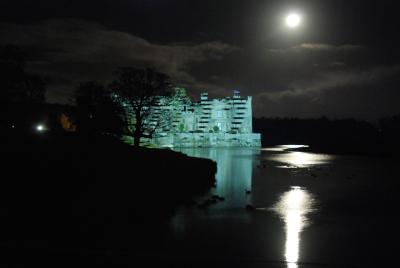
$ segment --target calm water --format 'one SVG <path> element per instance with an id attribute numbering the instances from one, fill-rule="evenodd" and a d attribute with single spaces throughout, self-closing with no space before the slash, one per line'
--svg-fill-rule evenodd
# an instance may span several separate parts
<path id="1" fill-rule="evenodd" d="M 218 262 L 235 267 L 305 267 L 326 266 L 330 267 L 365 266 L 375 267 L 387 263 L 395 263 L 397 251 L 398 222 L 396 218 L 398 185 L 395 160 L 361 157 L 339 156 L 287 151 L 292 146 L 279 146 L 279 147 L 260 149 L 183 149 L 179 150 L 191 156 L 206 158 L 216 161 L 218 166 L 217 187 L 196 201 L 200 206 L 182 207 L 172 219 L 165 238 L 165 248 L 161 254 L 168 259 L 192 262 Z M 213 195 L 224 197 L 209 205 Z"/>

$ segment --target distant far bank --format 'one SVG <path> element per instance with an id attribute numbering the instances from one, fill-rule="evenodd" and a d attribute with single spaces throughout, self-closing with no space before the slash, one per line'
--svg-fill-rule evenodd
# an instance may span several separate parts
<path id="1" fill-rule="evenodd" d="M 298 148 L 296 150 L 335 154 L 352 155 L 369 155 L 387 157 L 398 157 L 398 152 L 400 149 L 400 116 L 392 116 L 394 117 L 383 118 L 375 125 L 365 121 L 361 121 L 353 119 L 331 120 L 325 117 L 317 119 L 277 118 L 253 118 L 254 131 L 261 134 L 263 147 L 285 144 L 304 144 L 310 146 L 306 148 Z"/>
<path id="2" fill-rule="evenodd" d="M 262 147 L 266 147 L 284 144 L 305 144 L 310 146 L 309 150 L 316 152 L 338 154 L 347 154 L 385 156 L 396 157 L 400 147 L 400 114 L 391 117 L 383 118 L 375 124 L 361 120 L 349 119 L 333 120 L 325 117 L 314 119 L 282 118 L 253 118 L 253 133 L 260 133 Z M 0 129 L 3 135 L 7 131 L 26 132 L 36 132 L 37 127 L 42 127 L 52 132 L 59 132 L 76 133 L 88 131 L 79 125 L 79 110 L 74 106 L 65 105 L 45 104 L 30 106 L 16 103 L 12 104 L 2 103 L 0 110 Z M 179 146 L 186 147 L 193 144 L 204 147 L 210 144 L 222 145 L 217 138 L 224 133 L 194 133 L 193 136 L 198 135 L 201 142 L 197 143 L 190 142 L 191 138 L 181 134 L 176 136 Z M 114 122 L 110 120 L 97 120 L 98 127 L 91 132 L 113 133 Z M 243 139 L 235 139 L 237 134 L 232 134 L 232 144 L 242 146 Z M 203 138 L 211 136 L 216 139 L 208 139 L 206 143 Z M 171 141 L 166 141 L 165 144 L 171 144 Z M 257 142 L 259 145 L 259 137 L 256 138 Z M 226 137 L 219 139 L 225 141 Z"/>

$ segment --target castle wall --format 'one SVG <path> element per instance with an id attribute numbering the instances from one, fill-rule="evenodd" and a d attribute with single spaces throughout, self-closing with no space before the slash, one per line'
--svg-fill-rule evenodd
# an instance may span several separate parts
<path id="1" fill-rule="evenodd" d="M 158 147 L 171 147 L 179 148 L 202 147 L 261 147 L 261 138 L 260 134 L 256 133 L 247 133 L 243 134 L 239 133 L 235 134 L 227 133 L 169 133 L 163 136 L 158 136 L 152 140 L 152 144 Z"/>
<path id="2" fill-rule="evenodd" d="M 234 96 L 221 99 L 208 99 L 208 93 L 202 93 L 200 97 L 200 101 L 196 103 L 191 102 L 184 89 L 178 88 L 172 98 L 161 98 L 158 105 L 151 108 L 154 111 L 148 120 L 155 126 L 159 124 L 161 117 L 167 120 L 157 128 L 152 139 L 143 139 L 143 145 L 147 145 L 159 147 L 235 147 L 239 146 L 254 147 L 261 147 L 261 139 L 260 134 L 252 133 L 252 97 L 241 98 L 239 91 L 234 91 Z"/>

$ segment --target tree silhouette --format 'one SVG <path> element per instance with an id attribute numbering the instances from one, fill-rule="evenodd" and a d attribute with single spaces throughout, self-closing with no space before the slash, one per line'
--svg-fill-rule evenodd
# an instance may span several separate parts
<path id="1" fill-rule="evenodd" d="M 38 75 L 30 74 L 26 72 L 26 54 L 19 47 L 12 45 L 7 45 L 0 48 L 0 88 L 1 86 L 0 97 L 3 101 L 8 102 L 15 103 L 15 102 L 32 104 L 33 103 L 42 103 L 45 101 L 46 83 L 45 79 L 44 79 Z"/>
<path id="2" fill-rule="evenodd" d="M 124 115 L 122 108 L 112 97 L 110 91 L 108 90 L 101 84 L 96 81 L 87 81 L 79 84 L 74 94 L 76 106 L 77 104 L 78 118 L 77 123 L 79 132 L 103 134 L 102 133 L 122 134 L 124 125 L 123 115 Z"/>
<path id="3" fill-rule="evenodd" d="M 25 102 L 32 103 L 42 103 L 45 101 L 46 85 L 46 80 L 40 76 L 36 75 L 28 74 L 26 79 L 25 82 L 25 95 L 24 93 Z"/>
<path id="4" fill-rule="evenodd" d="M 151 69 L 139 69 L 127 67 L 117 69 L 116 74 L 116 78 L 110 86 L 114 95 L 121 103 L 127 107 L 127 111 L 131 113 L 133 119 L 129 127 L 130 133 L 133 137 L 135 147 L 139 147 L 141 138 L 144 137 L 152 138 L 155 131 L 161 124 L 163 116 L 162 114 L 157 114 L 154 112 L 159 104 L 160 97 L 169 95 L 170 91 L 170 80 L 168 76 Z"/>

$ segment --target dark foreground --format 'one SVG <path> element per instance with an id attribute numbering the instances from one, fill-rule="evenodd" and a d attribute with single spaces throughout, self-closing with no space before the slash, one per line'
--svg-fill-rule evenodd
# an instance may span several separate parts
<path id="1" fill-rule="evenodd" d="M 165 150 L 135 149 L 110 138 L 69 135 L 56 136 L 43 133 L 34 136 L 8 135 L 1 138 L 2 155 L 2 177 L 0 189 L 1 228 L 0 247 L 1 252 L 0 265 L 8 265 L 24 267 L 35 265 L 59 267 L 84 266 L 115 266 L 118 262 L 136 264 L 143 262 L 135 254 L 136 250 L 145 247 L 156 247 L 160 237 L 163 233 L 164 223 L 173 214 L 176 207 L 184 203 L 190 203 L 193 197 L 208 190 L 215 183 L 216 164 L 210 160 L 191 158 L 179 153 Z"/>
<path id="2" fill-rule="evenodd" d="M 277 267 L 297 268 L 320 267 L 396 267 L 399 233 L 397 212 L 400 199 L 397 193 L 399 187 L 397 158 L 333 155 L 292 151 L 293 145 L 261 149 L 239 148 L 199 148 L 181 149 L 184 154 L 216 161 L 196 160 L 171 151 L 135 150 L 108 139 L 70 136 L 57 137 L 36 136 L 42 140 L 10 139 L 2 145 L 9 157 L 3 163 L 3 170 L 15 172 L 2 176 L 1 266 L 30 267 L 34 265 L 57 267 L 230 267 Z M 215 163 L 217 161 L 216 187 L 209 190 L 214 181 Z M 224 198 L 213 203 L 208 203 L 214 196 Z M 193 196 L 197 196 L 195 203 L 191 202 Z"/>

